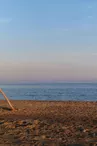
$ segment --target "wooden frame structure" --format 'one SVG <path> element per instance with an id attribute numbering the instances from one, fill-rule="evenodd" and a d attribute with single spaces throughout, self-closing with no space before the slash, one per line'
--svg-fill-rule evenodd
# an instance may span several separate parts
<path id="1" fill-rule="evenodd" d="M 11 108 L 11 109 L 15 111 L 15 109 L 11 103 L 6 95 L 3 91 L 4 90 L 0 89 L 0 92 L 6 100 Z"/>

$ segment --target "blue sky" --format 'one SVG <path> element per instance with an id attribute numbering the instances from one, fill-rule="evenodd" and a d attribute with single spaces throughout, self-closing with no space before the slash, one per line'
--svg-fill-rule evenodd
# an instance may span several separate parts
<path id="1" fill-rule="evenodd" d="M 16 82 L 34 82 L 53 81 L 58 82 L 62 81 L 69 82 L 75 81 L 73 82 L 80 81 L 97 81 L 97 74 L 96 76 L 97 68 L 97 15 L 96 17 L 97 11 L 97 1 L 95 0 L 40 0 L 0 0 L 0 69 L 0 81 L 5 83 Z"/>

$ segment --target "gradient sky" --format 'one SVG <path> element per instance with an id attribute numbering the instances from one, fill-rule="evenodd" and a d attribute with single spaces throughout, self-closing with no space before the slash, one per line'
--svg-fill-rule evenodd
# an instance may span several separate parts
<path id="1" fill-rule="evenodd" d="M 97 0 L 0 0 L 0 83 L 20 83 L 43 82 L 79 82 L 77 81 L 86 82 L 88 81 L 93 82 L 97 81 Z"/>

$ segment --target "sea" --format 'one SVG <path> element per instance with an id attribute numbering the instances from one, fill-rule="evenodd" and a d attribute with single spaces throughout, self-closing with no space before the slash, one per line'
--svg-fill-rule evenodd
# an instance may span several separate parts
<path id="1" fill-rule="evenodd" d="M 5 93 L 9 99 L 14 100 L 34 100 L 57 101 L 97 101 L 97 83 L 36 83 L 38 84 L 34 83 L 36 84 L 24 85 L 0 85 L 0 87 Z M 1 93 L 0 96 L 0 100 L 4 99 Z"/>

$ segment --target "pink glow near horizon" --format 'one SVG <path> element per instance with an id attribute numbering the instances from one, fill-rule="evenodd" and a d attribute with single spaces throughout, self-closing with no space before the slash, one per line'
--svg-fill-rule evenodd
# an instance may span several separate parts
<path id="1" fill-rule="evenodd" d="M 0 77 L 0 81 L 3 82 L 33 82 L 51 81 L 70 81 L 95 81 L 97 78 L 97 69 L 95 65 L 94 66 L 92 65 L 88 66 L 87 64 L 82 65 L 78 63 L 79 64 L 71 63 L 15 63 L 9 64 L 11 63 L 7 63 L 5 64 L 1 64 Z"/>

